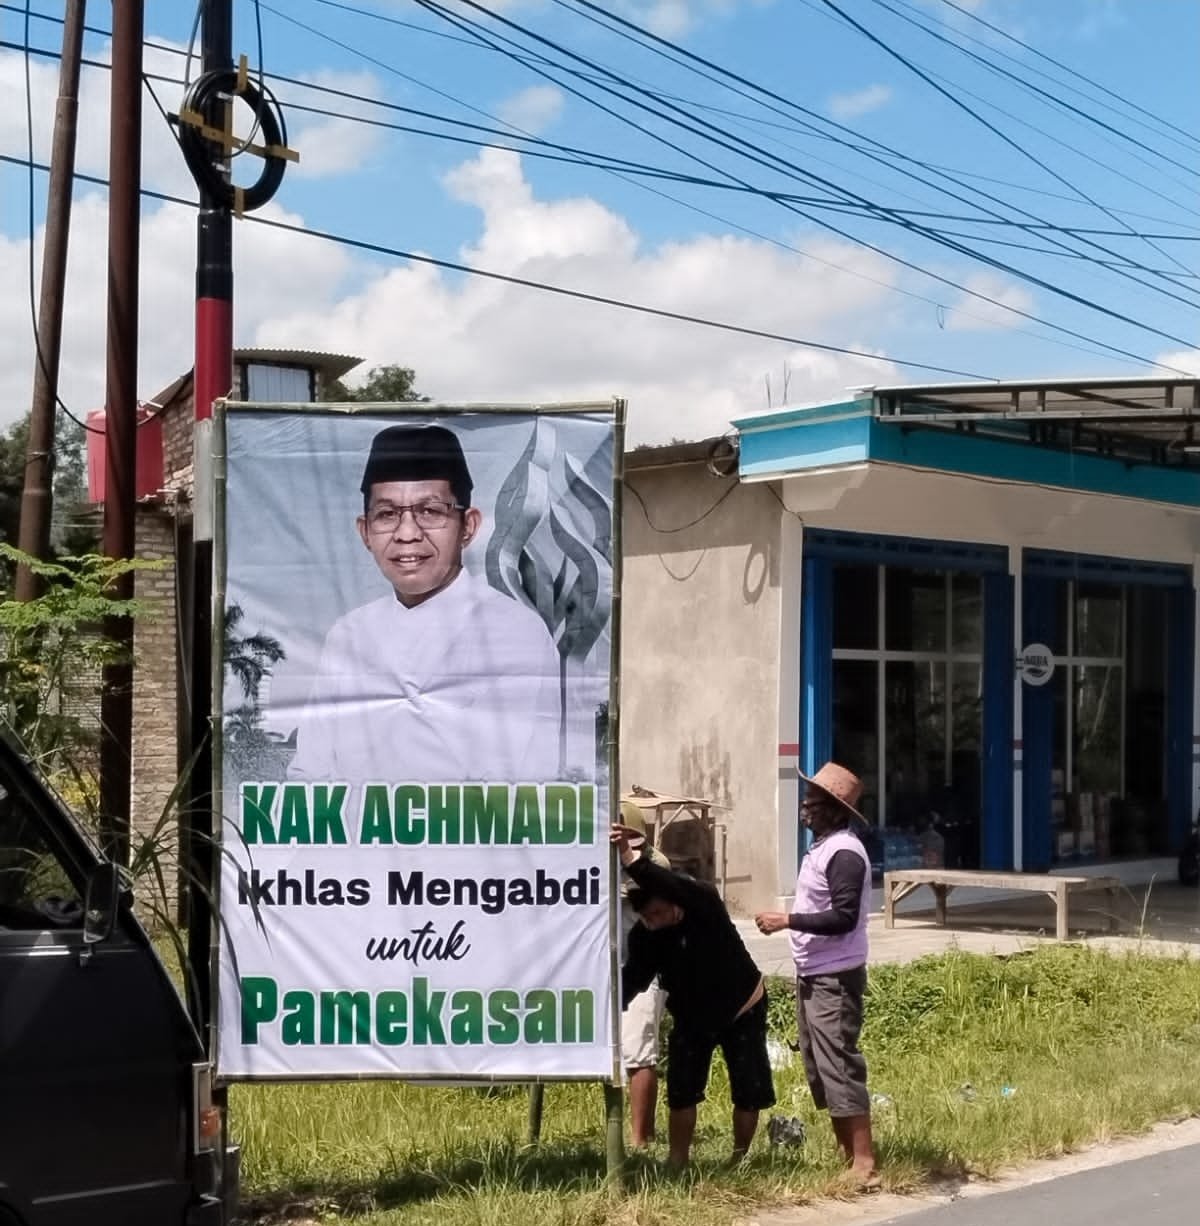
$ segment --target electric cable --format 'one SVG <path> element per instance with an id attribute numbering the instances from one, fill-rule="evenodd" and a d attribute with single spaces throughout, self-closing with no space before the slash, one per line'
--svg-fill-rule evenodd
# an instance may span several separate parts
<path id="1" fill-rule="evenodd" d="M 1191 341 L 1135 320 L 1120 312 L 1097 303 L 988 255 L 973 250 L 953 240 L 942 239 L 932 232 L 905 222 L 901 219 L 900 224 L 918 234 L 929 237 L 952 250 L 1045 289 L 1059 296 L 1143 330 L 1163 337 L 1176 344 L 1190 347 Z M 899 264 L 913 269 L 962 291 L 973 297 L 988 301 L 993 305 L 1080 339 L 1093 340 L 1083 335 L 1050 322 L 1031 313 L 1001 302 L 940 274 L 934 273 L 858 236 L 830 224 L 796 207 L 783 204 L 787 208 L 808 220 L 850 241 L 874 251 Z M 646 131 L 628 117 L 615 111 L 571 86 L 548 74 L 541 73 L 561 87 L 589 102 L 593 105 L 641 131 Z M 461 25 L 456 18 L 434 0 L 414 0 L 422 7 L 438 13 L 451 23 L 470 30 L 470 25 Z M 512 27 L 541 42 L 558 46 L 542 36 L 531 32 L 502 16 L 493 14 L 494 19 L 505 25 Z M 698 161 L 719 173 L 726 173 L 736 180 L 737 176 L 711 164 L 692 154 Z M 490 12 L 472 0 L 459 0 L 459 2 L 477 10 Z M 815 179 L 823 186 L 829 185 L 818 176 L 814 176 L 794 167 L 804 177 Z M 678 146 L 674 146 L 665 138 L 653 133 L 648 133 L 656 139 L 678 150 Z M 1133 355 L 1112 345 L 1113 350 L 1128 358 Z M 569 56 L 587 63 L 591 62 L 566 50 Z M 642 106 L 652 113 L 664 118 L 672 118 Z M 1160 290 L 1166 297 L 1179 298 L 1165 290 Z M 888 210 L 880 209 L 881 213 L 886 214 Z M 606 91 L 615 94 L 615 90 L 610 89 Z M 687 124 L 679 124 L 686 128 Z"/>
<path id="2" fill-rule="evenodd" d="M 993 377 L 973 372 L 830 344 L 656 307 L 481 268 L 319 229 L 311 228 L 256 214 L 246 214 L 243 221 L 313 238 L 360 250 L 566 297 L 693 325 L 790 344 L 799 347 L 952 375 L 966 379 L 995 382 Z M 141 194 L 149 198 L 190 208 L 198 207 L 197 201 L 143 187 Z M 0 162 L 24 166 L 29 165 L 40 171 L 47 171 L 49 167 L 0 154 Z M 107 188 L 108 180 L 103 177 L 79 173 L 76 178 Z M 1133 359 L 1147 365 L 1162 365 L 1135 355 Z"/>

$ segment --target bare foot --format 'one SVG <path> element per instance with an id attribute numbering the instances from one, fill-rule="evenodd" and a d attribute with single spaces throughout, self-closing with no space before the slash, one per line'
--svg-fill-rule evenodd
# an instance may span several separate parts
<path id="1" fill-rule="evenodd" d="M 859 1192 L 873 1192 L 879 1190 L 881 1183 L 878 1171 L 874 1163 L 855 1163 L 851 1166 L 848 1177 Z"/>

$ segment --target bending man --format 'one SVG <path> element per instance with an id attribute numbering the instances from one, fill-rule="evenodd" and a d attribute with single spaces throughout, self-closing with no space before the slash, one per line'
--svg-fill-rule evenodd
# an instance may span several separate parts
<path id="1" fill-rule="evenodd" d="M 651 862 L 643 835 L 621 824 L 611 832 L 624 868 L 637 888 L 629 896 L 639 919 L 629 934 L 627 959 L 623 969 L 623 1006 L 659 977 L 673 1021 L 668 1050 L 669 1163 L 679 1169 L 687 1164 L 696 1125 L 696 1107 L 704 1100 L 712 1057 L 719 1045 L 728 1067 L 733 1107 L 733 1157 L 736 1162 L 747 1153 L 756 1130 L 760 1111 L 773 1105 L 775 1100 L 767 1047 L 767 1003 L 764 981 L 715 889 Z"/>

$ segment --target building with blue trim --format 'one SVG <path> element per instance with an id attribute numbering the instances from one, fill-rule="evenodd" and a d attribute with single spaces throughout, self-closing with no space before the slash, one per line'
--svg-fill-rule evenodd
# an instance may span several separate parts
<path id="1" fill-rule="evenodd" d="M 766 905 L 790 893 L 800 849 L 795 828 L 801 776 L 832 756 L 861 774 L 877 869 L 935 862 L 954 867 L 1112 873 L 1131 884 L 1169 875 L 1199 801 L 1196 584 L 1200 557 L 1200 445 L 1191 434 L 1200 410 L 1197 380 L 1126 379 L 868 388 L 840 402 L 772 411 L 736 420 L 732 441 L 632 452 L 627 470 L 622 781 L 707 796 L 729 807 L 729 892 L 745 908 Z"/>

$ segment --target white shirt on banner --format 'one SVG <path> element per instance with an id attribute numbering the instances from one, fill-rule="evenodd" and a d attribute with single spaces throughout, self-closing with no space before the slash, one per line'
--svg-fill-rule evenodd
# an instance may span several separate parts
<path id="1" fill-rule="evenodd" d="M 298 748 L 288 773 L 292 779 L 347 782 L 454 781 L 541 782 L 556 780 L 559 770 L 559 654 L 539 615 L 463 571 L 443 590 L 415 607 L 406 607 L 391 594 L 353 610 L 336 621 L 326 637 L 313 690 L 298 730 Z"/>

